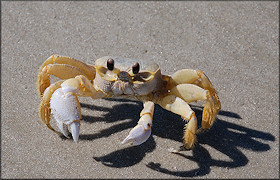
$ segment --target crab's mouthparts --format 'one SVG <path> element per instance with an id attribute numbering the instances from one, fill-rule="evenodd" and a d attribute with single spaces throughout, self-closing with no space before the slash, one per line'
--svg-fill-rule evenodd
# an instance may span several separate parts
<path id="1" fill-rule="evenodd" d="M 117 81 L 113 84 L 112 89 L 113 94 L 116 95 L 133 95 L 134 93 L 134 92 L 131 86 L 130 82 L 123 81 L 119 80 L 120 81 Z"/>
<path id="2" fill-rule="evenodd" d="M 131 80 L 131 76 L 125 71 L 121 71 L 118 75 L 119 80 L 126 82 L 130 82 Z"/>

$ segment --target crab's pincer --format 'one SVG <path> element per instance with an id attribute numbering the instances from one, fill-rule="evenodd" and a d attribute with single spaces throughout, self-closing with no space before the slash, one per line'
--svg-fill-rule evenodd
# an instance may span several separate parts
<path id="1" fill-rule="evenodd" d="M 135 146 L 139 145 L 143 143 L 148 139 L 151 134 L 151 129 L 148 129 L 146 130 L 143 125 L 138 124 L 138 125 L 133 128 L 129 133 L 129 134 L 122 142 L 122 144 L 126 144 L 128 143 L 133 146 Z"/>

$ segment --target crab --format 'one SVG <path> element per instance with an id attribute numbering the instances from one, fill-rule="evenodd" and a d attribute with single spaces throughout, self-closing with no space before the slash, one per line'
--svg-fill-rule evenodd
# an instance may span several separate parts
<path id="1" fill-rule="evenodd" d="M 221 105 L 218 96 L 209 79 L 201 70 L 185 69 L 180 70 L 171 75 L 162 75 L 158 65 L 147 61 L 117 57 L 106 56 L 96 60 L 94 65 L 87 64 L 75 59 L 66 56 L 52 55 L 42 65 L 39 70 L 37 85 L 38 91 L 41 97 L 41 102 L 39 108 L 39 114 L 42 121 L 48 128 L 55 132 L 68 138 L 72 135 L 74 142 L 78 141 L 81 122 L 81 108 L 78 97 L 90 97 L 93 99 L 118 97 L 136 100 L 143 102 L 144 107 L 140 114 L 140 118 L 136 126 L 131 130 L 126 138 L 120 143 L 136 146 L 145 142 L 151 134 L 154 109 L 155 103 L 165 109 L 181 116 L 186 123 L 184 128 L 183 145 L 184 149 L 192 149 L 196 141 L 196 134 L 203 132 L 211 128 L 220 109 Z M 201 126 L 198 130 L 197 120 L 196 115 L 188 103 L 199 101 L 205 102 L 203 112 Z M 55 130 L 50 124 L 51 114 L 56 122 L 59 130 Z M 60 80 L 51 84 L 50 81 L 50 74 L 62 80 Z"/>

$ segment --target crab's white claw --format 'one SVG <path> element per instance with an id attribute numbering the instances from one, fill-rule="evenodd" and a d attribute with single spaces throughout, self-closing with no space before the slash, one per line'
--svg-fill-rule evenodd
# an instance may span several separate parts
<path id="1" fill-rule="evenodd" d="M 74 141 L 77 142 L 79 137 L 80 123 L 81 122 L 74 122 L 71 124 L 70 125 L 72 136 Z"/>
<path id="2" fill-rule="evenodd" d="M 67 91 L 62 88 L 58 88 L 53 94 L 50 101 L 50 105 L 51 111 L 54 117 L 61 132 L 64 136 L 68 137 L 69 132 L 67 126 L 69 125 L 71 130 L 72 136 L 75 142 L 77 142 L 79 137 L 80 124 L 81 114 L 80 105 L 78 101 L 78 99 L 74 92 L 69 92 L 69 88 Z"/>
<path id="3" fill-rule="evenodd" d="M 151 134 L 151 130 L 152 120 L 151 116 L 148 114 L 144 114 L 140 119 L 137 125 L 130 131 L 128 136 L 122 141 L 122 144 L 126 144 L 128 143 L 133 146 L 135 146 L 139 145 L 143 143 L 148 139 Z"/>
<path id="4" fill-rule="evenodd" d="M 145 130 L 143 125 L 139 125 L 139 124 L 133 128 L 130 132 L 128 136 L 122 141 L 122 144 L 130 143 L 132 146 L 136 146 L 141 144 L 145 142 L 149 137 L 151 134 L 151 129 Z"/>

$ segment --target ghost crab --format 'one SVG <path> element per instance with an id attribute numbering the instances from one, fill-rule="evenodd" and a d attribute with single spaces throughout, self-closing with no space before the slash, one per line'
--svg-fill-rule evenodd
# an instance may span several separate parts
<path id="1" fill-rule="evenodd" d="M 81 109 L 78 96 L 90 97 L 93 99 L 101 98 L 120 97 L 139 100 L 143 102 L 144 107 L 140 114 L 140 118 L 137 125 L 130 131 L 128 136 L 122 142 L 123 144 L 128 143 L 134 146 L 139 145 L 146 141 L 150 137 L 152 124 L 154 108 L 154 103 L 158 104 L 165 109 L 181 116 L 186 122 L 183 139 L 184 148 L 189 149 L 193 148 L 196 138 L 196 134 L 204 131 L 210 129 L 221 107 L 219 99 L 216 92 L 211 83 L 204 73 L 200 70 L 184 69 L 178 71 L 171 75 L 162 75 L 158 65 L 147 61 L 140 61 L 131 59 L 107 56 L 97 59 L 94 66 L 82 62 L 65 56 L 52 55 L 44 62 L 39 71 L 37 84 L 38 90 L 41 96 L 41 103 L 39 108 L 40 116 L 43 122 L 50 129 L 60 134 L 60 132 L 65 136 L 69 137 L 68 125 L 70 127 L 72 136 L 74 141 L 78 141 L 80 127 L 81 113 Z M 197 120 L 194 112 L 190 107 L 188 103 L 194 102 L 200 100 L 205 101 L 201 126 L 197 131 Z M 50 124 L 50 115 L 52 114 L 60 131 L 56 131 Z M 50 75 L 53 75 L 62 79 L 50 85 Z"/>

